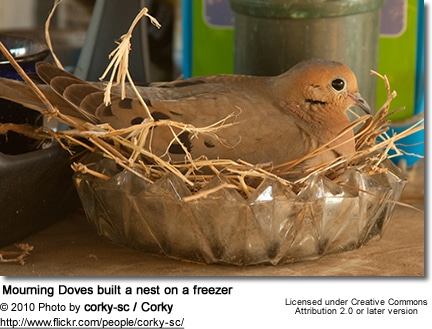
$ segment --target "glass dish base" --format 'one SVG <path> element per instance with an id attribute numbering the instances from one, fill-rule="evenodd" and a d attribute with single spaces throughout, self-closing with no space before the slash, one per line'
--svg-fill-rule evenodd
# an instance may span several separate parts
<path id="1" fill-rule="evenodd" d="M 74 181 L 88 218 L 96 227 L 99 234 L 118 244 L 173 258 L 209 264 L 219 263 L 232 265 L 283 264 L 316 259 L 326 254 L 342 252 L 355 249 L 367 243 L 381 238 L 394 210 L 395 201 L 399 200 L 406 182 L 398 168 L 389 161 L 382 163 L 380 173 L 368 174 L 356 168 L 349 168 L 336 179 L 338 183 L 320 175 L 311 176 L 301 190 L 295 193 L 275 179 L 265 179 L 246 200 L 237 190 L 230 188 L 213 189 L 226 181 L 223 176 L 214 177 L 203 189 L 217 191 L 199 199 L 187 201 L 183 198 L 193 195 L 183 181 L 173 174 L 167 174 L 152 185 L 127 170 L 119 170 L 112 160 L 99 158 L 92 153 L 82 163 L 97 163 L 91 168 L 110 177 L 106 182 L 89 174 L 75 173 Z"/>

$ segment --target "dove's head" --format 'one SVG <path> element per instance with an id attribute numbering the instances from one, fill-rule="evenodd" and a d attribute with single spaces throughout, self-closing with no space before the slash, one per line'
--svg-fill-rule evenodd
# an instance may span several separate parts
<path id="1" fill-rule="evenodd" d="M 365 112 L 370 113 L 370 108 L 368 104 L 359 93 L 357 81 L 355 75 L 349 67 L 339 62 L 319 59 L 312 59 L 303 61 L 295 65 L 288 71 L 278 77 L 282 86 L 284 79 L 286 84 L 284 88 L 289 88 L 291 96 L 296 98 L 289 101 L 302 102 L 326 106 L 329 108 L 345 111 L 352 106 L 358 107 L 364 110 Z"/>

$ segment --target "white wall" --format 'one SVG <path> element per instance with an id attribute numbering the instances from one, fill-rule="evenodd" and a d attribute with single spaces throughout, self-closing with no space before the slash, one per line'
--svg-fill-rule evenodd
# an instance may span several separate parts
<path id="1" fill-rule="evenodd" d="M 34 27 L 36 23 L 35 10 L 35 6 L 36 0 L 0 0 L 0 29 L 4 30 L 21 29 L 26 29 Z"/>

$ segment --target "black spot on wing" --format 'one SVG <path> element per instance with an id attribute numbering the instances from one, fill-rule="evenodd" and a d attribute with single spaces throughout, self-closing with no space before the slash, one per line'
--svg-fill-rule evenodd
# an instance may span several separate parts
<path id="1" fill-rule="evenodd" d="M 125 109 L 132 109 L 132 103 L 133 99 L 131 98 L 126 98 L 122 100 L 118 103 L 118 104 L 120 108 Z"/>
<path id="2" fill-rule="evenodd" d="M 164 113 L 156 111 L 155 111 L 151 113 L 153 118 L 154 118 L 155 121 L 165 120 L 169 120 L 170 118 L 169 116 Z"/>
<path id="3" fill-rule="evenodd" d="M 178 137 L 181 142 L 183 145 L 183 146 L 177 143 L 174 143 L 170 146 L 169 151 L 170 153 L 175 154 L 185 154 L 183 147 L 185 147 L 189 153 L 191 151 L 192 145 L 190 141 L 189 134 L 188 132 L 182 132 Z"/>
<path id="4" fill-rule="evenodd" d="M 141 124 L 144 120 L 144 118 L 140 117 L 136 117 L 132 119 L 130 123 L 131 123 L 131 125 Z"/>
<path id="5" fill-rule="evenodd" d="M 184 150 L 183 149 L 179 144 L 175 143 L 171 145 L 169 149 L 169 152 L 173 154 L 185 154 Z"/>
<path id="6" fill-rule="evenodd" d="M 148 98 L 143 98 L 144 103 L 148 106 L 152 106 L 152 103 L 150 99 Z"/>
<path id="7" fill-rule="evenodd" d="M 204 145 L 208 148 L 212 148 L 216 146 L 215 145 L 213 142 L 209 141 L 204 141 Z"/>
<path id="8" fill-rule="evenodd" d="M 106 106 L 102 109 L 101 114 L 101 115 L 106 117 L 113 116 L 112 109 L 111 105 L 107 105 L 109 106 Z"/>

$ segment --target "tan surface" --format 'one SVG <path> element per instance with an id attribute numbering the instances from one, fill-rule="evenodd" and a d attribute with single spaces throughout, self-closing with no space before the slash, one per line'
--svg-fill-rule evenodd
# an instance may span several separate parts
<path id="1" fill-rule="evenodd" d="M 383 238 L 354 251 L 325 256 L 317 260 L 279 266 L 257 266 L 241 267 L 217 265 L 206 265 L 177 261 L 120 246 L 113 245 L 105 239 L 97 235 L 94 229 L 86 220 L 83 212 L 77 212 L 23 241 L 33 245 L 34 249 L 27 258 L 25 265 L 9 264 L 0 264 L 0 274 L 7 276 L 424 276 L 424 214 L 403 206 L 397 206 Z M 402 200 L 420 209 L 424 207 L 423 163 L 422 162 L 411 176 Z"/>

